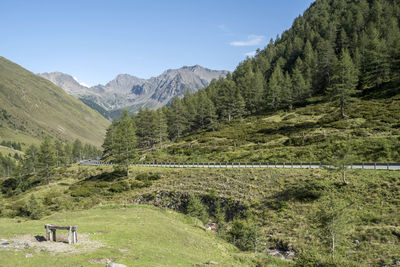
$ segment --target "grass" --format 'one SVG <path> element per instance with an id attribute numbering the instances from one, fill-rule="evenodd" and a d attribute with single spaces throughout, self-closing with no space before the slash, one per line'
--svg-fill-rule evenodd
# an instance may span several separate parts
<path id="1" fill-rule="evenodd" d="M 252 211 L 258 218 L 267 247 L 282 247 L 294 249 L 300 255 L 308 250 L 323 258 L 329 258 L 329 249 L 321 238 L 315 224 L 315 216 L 326 199 L 332 197 L 345 203 L 347 208 L 343 212 L 346 225 L 341 240 L 337 245 L 339 253 L 347 265 L 362 266 L 385 264 L 389 265 L 399 260 L 400 234 L 400 172 L 392 171 L 347 170 L 347 178 L 350 184 L 346 186 L 342 184 L 339 173 L 330 170 L 310 169 L 190 169 L 132 167 L 130 177 L 115 174 L 110 166 L 95 167 L 73 166 L 69 168 L 59 169 L 51 184 L 38 186 L 22 194 L 10 197 L 4 197 L 6 215 L 15 216 L 21 206 L 29 200 L 32 193 L 47 207 L 48 212 L 58 212 L 64 210 L 77 210 L 90 208 L 100 203 L 107 205 L 115 203 L 129 205 L 133 203 L 140 203 L 172 208 L 179 211 L 184 211 L 188 195 L 197 195 L 205 203 L 212 218 L 215 201 L 221 200 L 228 219 L 245 216 L 247 210 Z M 159 178 L 144 186 L 138 179 L 143 179 L 145 172 L 149 176 L 157 174 Z M 122 189 L 112 190 L 112 188 L 121 188 L 120 184 L 125 184 Z M 359 245 L 354 244 L 358 239 Z"/>
<path id="2" fill-rule="evenodd" d="M 32 73 L 0 56 L 0 135 L 3 140 L 8 140 L 21 142 L 27 144 L 38 144 L 45 135 L 50 135 L 59 139 L 73 140 L 77 138 L 84 142 L 99 146 L 102 144 L 105 130 L 110 123 L 97 112 L 89 108 L 85 104 L 69 95 L 49 81 Z"/>
<path id="3" fill-rule="evenodd" d="M 172 211 L 143 205 L 127 206 L 105 206 L 83 211 L 70 211 L 56 214 L 45 218 L 39 221 L 22 221 L 14 219 L 0 219 L 0 238 L 9 239 L 16 235 L 44 235 L 44 223 L 51 223 L 62 225 L 78 225 L 78 244 L 73 246 L 79 247 L 79 235 L 86 234 L 90 240 L 98 242 L 104 246 L 92 251 L 85 251 L 85 247 L 81 248 L 82 252 L 78 252 L 71 254 L 59 252 L 54 255 L 45 251 L 36 251 L 32 248 L 28 248 L 21 251 L 7 251 L 0 249 L 0 266 L 102 266 L 106 264 L 89 264 L 89 263 L 113 258 L 116 262 L 131 266 L 193 266 L 197 264 L 201 265 L 211 261 L 217 262 L 223 266 L 247 266 L 252 265 L 252 257 L 239 252 L 235 247 L 216 237 L 214 233 L 206 232 L 202 229 L 195 226 L 190 218 Z M 28 253 L 34 255 L 31 257 L 25 257 Z"/>

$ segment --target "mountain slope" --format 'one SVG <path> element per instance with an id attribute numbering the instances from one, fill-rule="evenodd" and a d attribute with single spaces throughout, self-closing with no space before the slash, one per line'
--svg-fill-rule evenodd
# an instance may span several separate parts
<path id="1" fill-rule="evenodd" d="M 166 105 L 175 96 L 183 96 L 187 89 L 193 92 L 208 85 L 212 79 L 217 79 L 220 77 L 225 77 L 228 72 L 212 70 L 196 65 L 194 66 L 185 66 L 179 69 L 171 69 L 166 71 L 159 76 L 148 79 L 142 79 L 126 74 L 121 74 L 105 85 L 99 85 L 88 88 L 83 86 L 70 75 L 58 72 L 38 74 L 39 76 L 44 77 L 63 89 L 68 93 L 80 99 L 85 103 L 107 117 L 117 116 L 121 110 L 126 108 L 133 113 L 141 107 L 157 108 Z"/>
<path id="2" fill-rule="evenodd" d="M 44 136 L 48 134 L 57 138 L 71 140 L 78 138 L 85 142 L 98 146 L 101 144 L 106 128 L 109 123 L 102 116 L 62 90 L 50 82 L 34 74 L 14 63 L 0 56 L 0 135 L 2 139 L 17 141 L 21 141 L 25 143 L 35 143 Z"/>

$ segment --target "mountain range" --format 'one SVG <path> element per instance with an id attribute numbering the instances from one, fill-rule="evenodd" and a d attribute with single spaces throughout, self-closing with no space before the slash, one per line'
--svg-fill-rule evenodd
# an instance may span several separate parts
<path id="1" fill-rule="evenodd" d="M 127 109 L 132 113 L 143 107 L 147 107 L 153 109 L 167 105 L 173 97 L 177 96 L 182 97 L 187 90 L 193 93 L 209 84 L 211 80 L 226 76 L 228 71 L 211 70 L 197 65 L 193 66 L 187 66 L 177 69 L 171 69 L 167 70 L 157 77 L 152 77 L 148 79 L 143 79 L 127 74 L 121 74 L 116 76 L 116 78 L 104 85 L 100 84 L 92 87 L 88 87 L 78 82 L 78 80 L 71 75 L 59 72 L 42 73 L 38 75 L 49 80 L 66 91 L 69 94 L 81 100 L 86 104 L 99 112 L 108 119 L 119 116 L 123 109 Z"/>

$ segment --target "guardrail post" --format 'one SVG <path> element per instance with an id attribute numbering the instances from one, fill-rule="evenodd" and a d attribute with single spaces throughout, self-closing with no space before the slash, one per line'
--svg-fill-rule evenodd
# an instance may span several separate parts
<path id="1" fill-rule="evenodd" d="M 291 164 L 291 168 L 294 168 L 293 163 L 292 161 Z"/>
<path id="2" fill-rule="evenodd" d="M 309 168 L 312 168 L 311 163 L 310 161 L 309 166 Z"/>
<path id="3" fill-rule="evenodd" d="M 387 170 L 389 170 L 389 163 L 387 163 Z"/>
<path id="4" fill-rule="evenodd" d="M 283 162 L 283 168 L 285 168 L 285 162 Z"/>
<path id="5" fill-rule="evenodd" d="M 362 163 L 362 169 L 364 169 L 364 163 Z"/>
<path id="6" fill-rule="evenodd" d="M 374 163 L 374 168 L 376 171 L 376 163 Z"/>
<path id="7" fill-rule="evenodd" d="M 277 163 L 275 161 L 275 168 L 277 168 Z"/>

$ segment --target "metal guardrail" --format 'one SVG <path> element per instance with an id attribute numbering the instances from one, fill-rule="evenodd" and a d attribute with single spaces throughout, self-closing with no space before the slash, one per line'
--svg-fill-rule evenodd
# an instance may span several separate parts
<path id="1" fill-rule="evenodd" d="M 315 169 L 320 168 L 330 168 L 334 167 L 328 164 L 320 163 L 224 163 L 219 163 L 139 163 L 129 164 L 132 166 L 154 167 L 177 168 L 311 168 Z M 354 163 L 346 167 L 349 169 L 357 169 L 380 170 L 400 170 L 400 163 Z M 114 163 L 91 160 L 84 161 L 80 161 L 80 165 L 98 166 L 105 165 L 112 165 Z"/>

